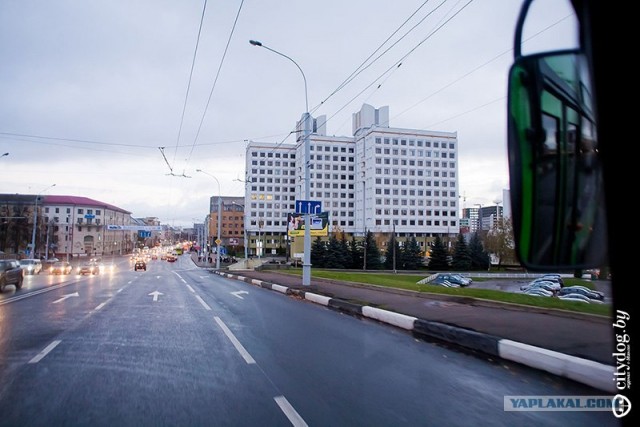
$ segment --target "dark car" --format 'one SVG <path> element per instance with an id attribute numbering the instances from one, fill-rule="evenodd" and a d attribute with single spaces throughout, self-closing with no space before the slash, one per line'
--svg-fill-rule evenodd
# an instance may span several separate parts
<path id="1" fill-rule="evenodd" d="M 8 285 L 14 285 L 17 289 L 21 289 L 24 278 L 24 273 L 23 269 L 18 260 L 0 260 L 0 292 L 3 292 L 5 287 Z"/>
<path id="2" fill-rule="evenodd" d="M 83 275 L 87 274 L 91 275 L 95 275 L 99 274 L 100 270 L 98 265 L 92 262 L 85 262 L 78 267 L 77 272 L 78 274 Z"/>
<path id="3" fill-rule="evenodd" d="M 62 261 L 58 261 L 60 262 L 56 262 L 49 268 L 49 272 L 50 274 L 59 275 L 66 275 L 70 274 L 73 269 L 70 263 L 68 262 Z"/>
<path id="4" fill-rule="evenodd" d="M 146 271 L 146 265 L 145 261 L 139 260 L 135 263 L 134 267 L 134 271 L 142 270 Z"/>
<path id="5" fill-rule="evenodd" d="M 452 284 L 462 287 L 468 286 L 472 283 L 472 279 L 457 274 L 441 273 L 436 276 L 434 280 L 439 282 L 446 281 Z"/>

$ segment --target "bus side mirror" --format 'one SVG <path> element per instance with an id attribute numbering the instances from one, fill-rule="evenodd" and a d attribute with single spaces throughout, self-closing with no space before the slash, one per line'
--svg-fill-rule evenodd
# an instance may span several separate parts
<path id="1" fill-rule="evenodd" d="M 606 264 L 607 252 L 607 238 L 604 187 L 595 116 L 592 103 L 591 79 L 585 57 L 580 50 L 567 50 L 517 57 L 509 73 L 508 118 L 508 144 L 512 217 L 517 254 L 523 266 L 535 270 L 581 269 L 599 267 Z"/>

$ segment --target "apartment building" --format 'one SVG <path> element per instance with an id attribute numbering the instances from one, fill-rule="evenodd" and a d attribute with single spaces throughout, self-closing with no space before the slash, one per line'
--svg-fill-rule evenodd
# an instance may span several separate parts
<path id="1" fill-rule="evenodd" d="M 286 234 L 286 214 L 295 210 L 295 200 L 305 200 L 305 168 L 308 164 L 310 175 L 310 198 L 321 202 L 323 211 L 330 213 L 330 231 L 360 236 L 369 231 L 379 235 L 389 235 L 394 232 L 402 240 L 415 235 L 422 247 L 436 236 L 454 235 L 459 232 L 458 205 L 458 142 L 456 133 L 389 127 L 389 107 L 378 108 L 364 104 L 359 112 L 353 114 L 352 136 L 327 136 L 326 131 L 326 116 L 311 118 L 311 133 L 309 137 L 309 161 L 305 160 L 305 144 L 302 128 L 302 118 L 297 124 L 296 144 L 261 143 L 252 141 L 248 144 L 246 158 L 247 184 L 245 198 L 245 227 L 250 238 L 250 247 L 254 248 L 261 242 L 266 254 L 275 253 L 289 243 Z"/>

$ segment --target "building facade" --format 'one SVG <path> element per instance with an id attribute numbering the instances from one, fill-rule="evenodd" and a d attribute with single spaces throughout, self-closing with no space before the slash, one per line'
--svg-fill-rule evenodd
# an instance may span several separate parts
<path id="1" fill-rule="evenodd" d="M 297 139 L 295 144 L 282 144 L 251 142 L 247 145 L 246 161 L 245 228 L 250 238 L 251 253 L 266 254 L 278 253 L 290 244 L 286 234 L 287 214 L 295 211 L 295 200 L 305 200 L 305 167 L 310 169 L 310 200 L 321 201 L 323 212 L 329 212 L 330 232 L 343 232 L 348 235 L 363 236 L 367 230 L 386 238 L 395 232 L 401 241 L 414 236 L 423 247 L 437 235 L 450 236 L 458 234 L 460 225 L 458 218 L 458 142 L 456 133 L 394 128 L 389 127 L 389 107 L 377 109 L 365 104 L 360 111 L 353 115 L 353 136 L 326 136 L 325 116 L 312 119 L 312 131 L 309 137 L 310 159 L 305 159 L 305 142 L 302 130 L 302 120 L 297 123 Z"/>
<path id="2" fill-rule="evenodd" d="M 245 197 L 235 197 L 223 196 L 220 203 L 221 209 L 220 236 L 222 246 L 229 247 L 244 247 L 244 232 L 245 226 L 244 221 Z M 218 196 L 210 197 L 210 213 L 205 220 L 208 225 L 205 230 L 207 234 L 205 241 L 212 247 L 216 246 L 215 240 L 218 238 Z"/>
<path id="3" fill-rule="evenodd" d="M 38 196 L 34 195 L 0 195 L 0 199 L 2 216 L 5 220 L 3 230 L 0 230 L 0 240 L 5 248 L 20 256 L 33 256 L 49 258 L 56 256 L 68 258 L 86 256 L 121 255 L 132 251 L 137 239 L 137 230 L 109 230 L 108 225 L 130 226 L 132 222 L 131 213 L 119 207 L 85 197 L 53 195 Z M 34 242 L 36 248 L 31 248 Z"/>

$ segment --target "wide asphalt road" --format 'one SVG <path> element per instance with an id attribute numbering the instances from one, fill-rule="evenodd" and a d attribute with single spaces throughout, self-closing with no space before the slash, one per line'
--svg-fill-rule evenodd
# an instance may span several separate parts
<path id="1" fill-rule="evenodd" d="M 147 272 L 135 272 L 126 260 L 115 273 L 86 277 L 71 276 L 60 278 L 43 275 L 27 279 L 22 291 L 9 290 L 0 296 L 0 425 L 184 426 L 304 426 L 493 425 L 518 426 L 618 425 L 611 412 L 518 412 L 504 411 L 504 396 L 588 396 L 602 392 L 521 366 L 492 360 L 415 339 L 406 332 L 368 320 L 363 320 L 275 292 L 209 274 L 195 267 L 187 255 L 175 262 L 151 261 Z"/>

